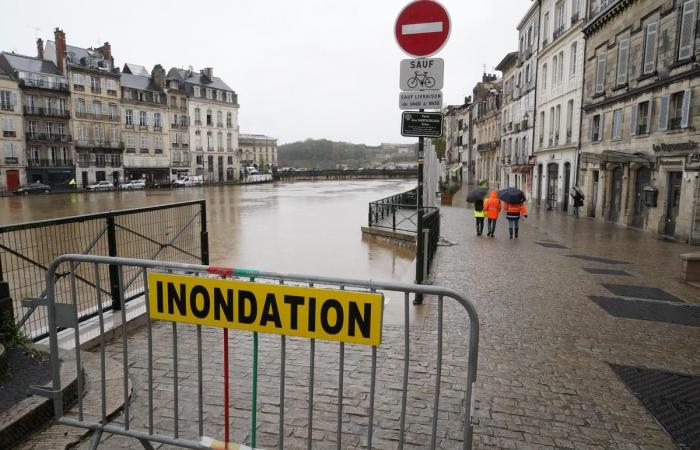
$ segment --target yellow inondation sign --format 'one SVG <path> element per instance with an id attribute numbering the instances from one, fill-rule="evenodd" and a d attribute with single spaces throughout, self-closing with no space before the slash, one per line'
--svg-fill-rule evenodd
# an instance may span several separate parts
<path id="1" fill-rule="evenodd" d="M 148 276 L 150 317 L 156 319 L 295 336 L 330 340 L 369 345 L 379 345 L 381 341 L 383 298 L 381 294 L 312 288 L 157 273 L 150 272 Z"/>

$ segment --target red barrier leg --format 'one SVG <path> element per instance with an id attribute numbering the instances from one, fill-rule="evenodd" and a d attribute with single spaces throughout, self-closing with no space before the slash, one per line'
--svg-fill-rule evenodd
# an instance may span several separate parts
<path id="1" fill-rule="evenodd" d="M 229 366 L 228 359 L 229 355 L 228 346 L 228 329 L 224 327 L 224 346 L 223 353 L 224 375 L 224 434 L 225 448 L 228 448 L 228 444 L 230 440 L 229 413 Z"/>

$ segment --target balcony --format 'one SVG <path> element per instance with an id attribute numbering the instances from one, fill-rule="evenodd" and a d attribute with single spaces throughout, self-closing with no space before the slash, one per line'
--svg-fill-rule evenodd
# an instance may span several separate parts
<path id="1" fill-rule="evenodd" d="M 78 84 L 74 84 L 73 86 L 73 90 L 76 91 L 81 92 L 85 91 L 85 86 L 83 85 Z"/>
<path id="2" fill-rule="evenodd" d="M 5 157 L 4 162 L 5 160 L 5 164 L 11 165 L 12 164 L 19 164 L 19 159 L 16 157 Z"/>
<path id="3" fill-rule="evenodd" d="M 4 104 L 0 104 L 0 110 L 5 111 L 14 111 L 14 105 L 10 104 L 2 103 Z"/>
<path id="4" fill-rule="evenodd" d="M 567 129 L 566 134 L 566 144 L 571 144 L 572 140 L 572 131 L 571 129 Z"/>
<path id="5" fill-rule="evenodd" d="M 102 91 L 101 87 L 97 86 L 91 86 L 91 92 L 93 93 L 100 94 Z"/>
<path id="6" fill-rule="evenodd" d="M 153 127 L 153 131 L 156 132 L 160 132 L 162 131 L 162 127 L 159 125 L 154 125 Z"/>
<path id="7" fill-rule="evenodd" d="M 565 29 L 565 25 L 564 27 L 563 23 L 560 27 L 556 28 L 553 32 L 553 40 L 558 38 L 558 37 L 562 35 Z"/>
<path id="8" fill-rule="evenodd" d="M 187 108 L 186 106 L 182 106 L 179 108 L 181 112 L 186 113 L 187 113 Z"/>
<path id="9" fill-rule="evenodd" d="M 223 126 L 223 123 L 217 123 L 217 127 L 223 128 L 224 124 Z"/>
<path id="10" fill-rule="evenodd" d="M 71 135 L 63 134 L 49 134 L 32 132 L 28 130 L 25 135 L 27 141 L 35 141 L 58 142 L 71 142 L 72 140 Z"/>
<path id="11" fill-rule="evenodd" d="M 107 92 L 108 95 L 115 96 L 117 95 L 117 91 L 116 90 L 112 90 L 108 89 Z"/>
<path id="12" fill-rule="evenodd" d="M 176 123 L 171 123 L 170 126 L 171 130 L 172 129 L 178 128 L 179 125 Z"/>
<path id="13" fill-rule="evenodd" d="M 202 124 L 201 120 L 199 120 L 195 119 L 195 125 L 200 125 Z"/>
<path id="14" fill-rule="evenodd" d="M 145 124 L 140 124 L 139 127 L 139 129 L 143 131 L 147 131 L 148 130 L 148 126 Z"/>
<path id="15" fill-rule="evenodd" d="M 155 148 L 157 149 L 154 149 L 154 153 L 157 154 L 163 154 L 163 150 L 159 148 Z"/>
<path id="16" fill-rule="evenodd" d="M 226 126 L 228 128 L 233 128 L 233 127 L 232 123 L 227 123 Z"/>
<path id="17" fill-rule="evenodd" d="M 133 129 L 134 127 L 133 123 L 127 123 L 124 125 L 126 129 Z"/>
<path id="18" fill-rule="evenodd" d="M 3 133 L 3 137 L 16 137 L 16 131 L 12 130 L 4 130 Z"/>
<path id="19" fill-rule="evenodd" d="M 23 107 L 23 111 L 25 115 L 33 116 L 50 117 L 62 118 L 66 119 L 70 118 L 70 113 L 69 111 L 52 108 L 48 109 L 43 107 L 31 106 L 25 106 Z"/>
<path id="20" fill-rule="evenodd" d="M 95 167 L 101 168 L 108 167 L 113 167 L 117 168 L 122 166 L 121 158 L 103 159 L 98 159 L 91 161 L 86 158 L 78 158 L 77 166 L 82 168 Z M 104 156 L 103 154 L 99 156 Z"/>
<path id="21" fill-rule="evenodd" d="M 30 159 L 27 164 L 31 167 L 73 167 L 73 161 L 68 159 L 64 160 L 62 159 L 58 160 L 50 159 Z"/>
<path id="22" fill-rule="evenodd" d="M 140 148 L 139 153 L 142 154 L 147 154 L 149 153 L 149 149 L 147 148 Z"/>
<path id="23" fill-rule="evenodd" d="M 30 88 L 36 88 L 57 91 L 64 92 L 68 92 L 69 88 L 67 83 L 56 82 L 50 83 L 46 81 L 42 80 L 37 80 L 21 79 L 19 83 L 20 87 L 23 88 L 29 87 Z"/>
<path id="24" fill-rule="evenodd" d="M 573 23 L 580 19 L 580 13 L 578 12 L 573 12 L 571 16 L 571 22 Z"/>
<path id="25" fill-rule="evenodd" d="M 116 149 L 120 150 L 124 149 L 124 144 L 120 142 L 116 141 L 109 141 L 95 140 L 82 139 L 78 140 L 77 139 L 75 144 L 76 148 L 85 148 L 108 149 Z"/>

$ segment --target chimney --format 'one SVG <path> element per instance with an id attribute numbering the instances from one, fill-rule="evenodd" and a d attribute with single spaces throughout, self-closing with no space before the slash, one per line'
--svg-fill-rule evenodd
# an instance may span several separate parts
<path id="1" fill-rule="evenodd" d="M 40 59 L 44 59 L 44 51 L 43 40 L 40 38 L 38 38 L 37 41 L 37 57 Z"/>
<path id="2" fill-rule="evenodd" d="M 56 49 L 56 63 L 59 74 L 65 75 L 65 69 L 64 65 L 66 48 L 66 43 L 65 34 L 62 30 L 57 27 L 54 32 L 55 41 Z"/>
<path id="3" fill-rule="evenodd" d="M 154 83 L 157 88 L 164 91 L 166 84 L 165 75 L 165 71 L 163 67 L 159 64 L 154 66 L 151 75 Z"/>
<path id="4" fill-rule="evenodd" d="M 208 67 L 201 70 L 202 75 L 203 75 L 210 81 L 214 80 L 213 79 L 213 68 L 209 67 Z"/>
<path id="5" fill-rule="evenodd" d="M 100 46 L 97 50 L 101 52 L 104 58 L 108 60 L 113 63 L 113 59 L 111 51 L 111 46 L 109 42 L 105 42 L 101 48 Z"/>

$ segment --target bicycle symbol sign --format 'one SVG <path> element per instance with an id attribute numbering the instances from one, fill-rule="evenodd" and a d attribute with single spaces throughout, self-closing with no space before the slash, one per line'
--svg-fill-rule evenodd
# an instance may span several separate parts
<path id="1" fill-rule="evenodd" d="M 438 89 L 442 89 L 443 85 L 444 71 L 444 60 L 440 58 L 422 58 L 420 59 L 406 59 L 401 61 L 400 70 L 400 88 L 404 91 L 413 91 Z"/>

